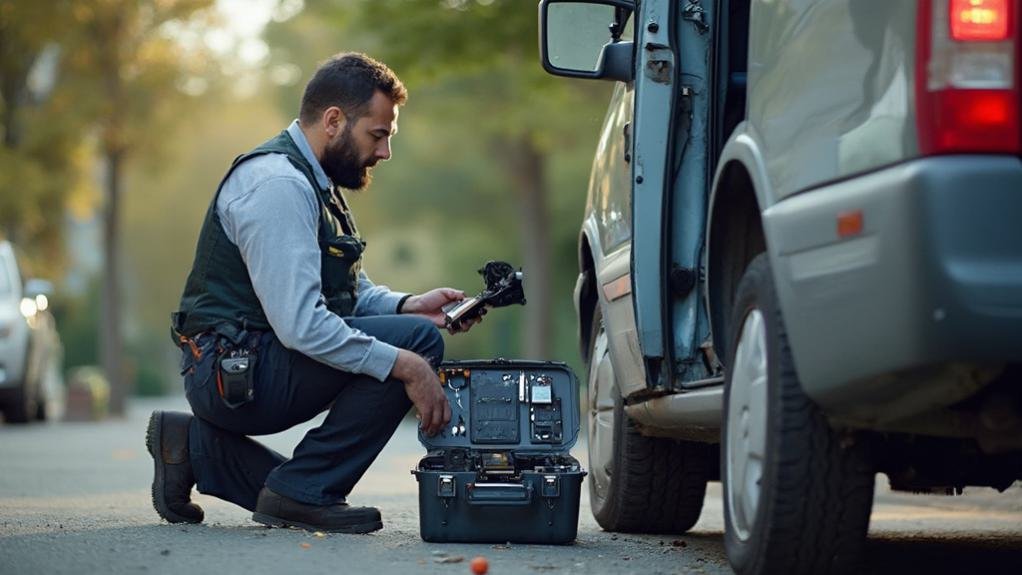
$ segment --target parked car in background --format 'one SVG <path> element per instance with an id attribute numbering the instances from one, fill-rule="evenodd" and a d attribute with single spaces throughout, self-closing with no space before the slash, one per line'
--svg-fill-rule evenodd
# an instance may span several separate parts
<path id="1" fill-rule="evenodd" d="M 34 420 L 44 420 L 61 392 L 62 348 L 53 317 L 48 308 L 52 286 L 48 281 L 36 279 L 23 280 L 13 247 L 9 241 L 0 240 L 0 409 L 6 422 L 25 423 Z"/>
<path id="2" fill-rule="evenodd" d="M 877 471 L 886 474 L 894 490 L 954 494 L 969 486 L 1008 487 L 1022 476 L 1022 182 L 1022 64 L 1019 0 L 589 0 L 543 0 L 540 7 L 543 66 L 554 75 L 617 81 L 597 150 L 578 250 L 580 273 L 575 294 L 583 356 L 589 365 L 589 484 L 593 514 L 604 529 L 629 532 L 684 532 L 699 520 L 707 480 L 722 480 L 726 555 L 738 574 L 854 572 L 866 538 Z"/>

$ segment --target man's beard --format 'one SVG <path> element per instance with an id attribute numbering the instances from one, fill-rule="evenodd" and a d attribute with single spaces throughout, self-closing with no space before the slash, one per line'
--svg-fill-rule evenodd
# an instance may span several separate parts
<path id="1" fill-rule="evenodd" d="M 334 184 L 349 190 L 359 190 L 365 188 L 372 180 L 372 165 L 363 162 L 359 156 L 357 147 L 351 135 L 350 126 L 347 126 L 339 138 L 334 142 L 328 142 L 325 148 L 321 164 L 324 171 Z"/>

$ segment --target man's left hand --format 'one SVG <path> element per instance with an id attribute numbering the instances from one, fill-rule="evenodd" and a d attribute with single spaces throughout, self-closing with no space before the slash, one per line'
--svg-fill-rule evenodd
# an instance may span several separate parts
<path id="1" fill-rule="evenodd" d="M 401 313 L 417 314 L 428 318 L 437 326 L 442 328 L 447 327 L 446 323 L 445 314 L 442 309 L 447 304 L 463 300 L 465 296 L 463 291 L 451 288 L 436 288 L 425 293 L 408 297 L 401 309 Z M 451 333 L 461 333 L 466 332 L 474 325 L 481 321 L 481 316 L 467 320 L 460 321 L 459 329 L 447 329 Z M 485 309 L 481 311 L 485 313 Z"/>

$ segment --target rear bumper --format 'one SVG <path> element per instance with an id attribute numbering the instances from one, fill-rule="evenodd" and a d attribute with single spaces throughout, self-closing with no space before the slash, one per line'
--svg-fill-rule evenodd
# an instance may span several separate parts
<path id="1" fill-rule="evenodd" d="M 955 402 L 982 387 L 1000 364 L 1022 361 L 1022 161 L 1011 157 L 957 156 L 913 161 L 795 196 L 764 211 L 764 223 L 782 310 L 796 366 L 805 391 L 828 411 L 860 420 L 896 419 Z M 841 241 L 836 232 L 836 215 L 860 209 L 863 215 L 863 234 Z"/>

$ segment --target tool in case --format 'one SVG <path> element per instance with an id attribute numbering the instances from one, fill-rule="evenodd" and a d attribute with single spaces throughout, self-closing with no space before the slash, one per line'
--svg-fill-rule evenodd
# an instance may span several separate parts
<path id="1" fill-rule="evenodd" d="M 440 366 L 439 374 L 452 409 L 452 420 L 441 433 L 429 438 L 420 431 L 419 440 L 429 451 L 413 472 L 419 484 L 420 533 L 424 540 L 434 542 L 470 542 L 571 543 L 576 539 L 581 485 L 586 472 L 569 452 L 579 436 L 579 382 L 569 367 L 559 362 L 492 360 L 446 362 Z"/>

